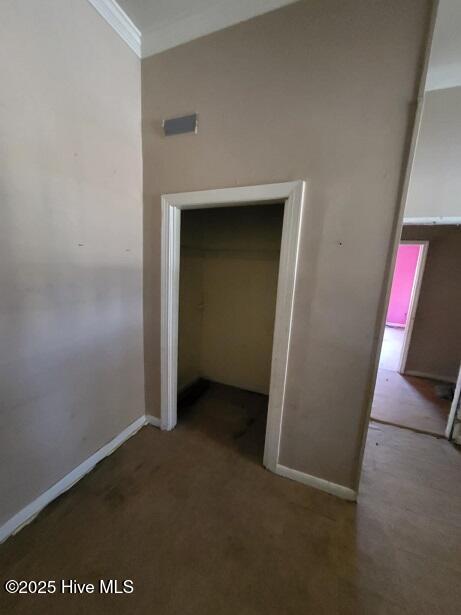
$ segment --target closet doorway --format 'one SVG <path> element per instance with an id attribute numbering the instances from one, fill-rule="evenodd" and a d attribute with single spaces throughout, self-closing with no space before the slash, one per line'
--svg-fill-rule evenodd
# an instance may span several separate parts
<path id="1" fill-rule="evenodd" d="M 265 434 L 263 463 L 269 469 L 277 473 L 280 435 L 285 393 L 301 225 L 306 183 L 298 181 L 284 183 L 166 195 L 162 195 L 162 330 L 161 351 L 162 371 L 161 427 L 168 430 L 175 428 L 178 418 L 177 402 L 179 393 L 200 380 L 218 382 L 213 394 L 221 395 L 227 385 L 246 394 L 261 395 L 268 393 L 268 408 Z M 244 270 L 244 259 L 248 260 L 248 268 L 257 272 L 256 264 L 250 259 L 265 252 L 266 265 L 259 264 L 259 291 L 268 298 L 272 289 L 275 295 L 275 307 L 265 306 L 261 312 L 261 322 L 256 321 L 255 306 L 244 308 L 243 287 L 249 284 L 249 272 Z M 217 255 L 229 272 L 239 268 L 243 275 L 235 284 L 238 292 L 230 299 L 229 286 L 217 270 Z M 181 251 L 181 213 L 185 220 L 184 233 L 189 236 Z M 205 292 L 210 309 L 205 323 L 202 300 Z M 281 240 L 277 242 L 274 231 L 278 219 L 281 224 Z M 183 307 L 180 315 L 181 264 L 185 267 L 181 295 Z M 259 356 L 255 343 L 269 351 Z M 244 211 L 245 224 L 237 223 L 239 213 Z M 250 231 L 259 227 L 258 240 Z M 246 354 L 242 335 L 246 336 L 248 345 Z M 259 209 L 268 211 L 264 222 Z M 197 336 L 205 329 L 205 342 Z M 264 296 L 257 299 L 261 307 L 265 301 Z M 222 217 L 216 214 L 217 208 L 222 209 Z M 273 330 L 267 330 L 272 318 Z M 208 216 L 204 210 L 215 210 Z M 181 252 L 187 259 L 181 263 Z M 231 226 L 241 231 L 233 233 Z M 278 275 L 274 278 L 274 266 Z M 277 256 L 278 266 L 273 260 Z"/>

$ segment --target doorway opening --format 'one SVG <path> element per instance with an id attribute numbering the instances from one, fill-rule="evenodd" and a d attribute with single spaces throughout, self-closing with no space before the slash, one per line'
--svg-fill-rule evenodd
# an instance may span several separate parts
<path id="1" fill-rule="evenodd" d="M 182 213 L 181 226 L 178 349 L 178 424 L 204 433 L 208 437 L 235 450 L 257 462 L 263 459 L 270 381 L 272 347 L 284 207 L 282 203 L 188 210 Z"/>
<path id="2" fill-rule="evenodd" d="M 272 471 L 279 473 L 284 469 L 278 463 L 281 426 L 284 406 L 301 225 L 305 191 L 305 181 L 165 195 L 162 196 L 162 254 L 161 427 L 166 430 L 175 428 L 178 417 L 178 391 L 181 402 L 201 397 L 202 406 L 219 397 L 224 406 L 243 405 L 243 428 L 237 426 L 232 433 L 235 438 L 244 437 L 245 428 L 257 423 L 264 432 L 264 420 L 258 419 L 244 408 L 257 405 L 255 396 L 260 396 L 260 407 L 268 406 L 265 430 L 263 464 Z M 263 295 L 257 299 L 251 294 L 257 285 Z M 237 269 L 241 273 L 232 282 L 228 274 Z M 250 272 L 257 272 L 256 262 L 259 258 L 259 281 Z M 230 290 L 238 290 L 237 295 L 230 298 Z M 239 213 L 245 217 L 245 224 L 239 221 Z M 181 255 L 181 235 L 183 231 L 184 239 Z M 263 252 L 267 261 L 261 265 Z M 248 232 L 258 230 L 258 236 Z M 257 415 L 265 416 L 262 409 Z"/>
<path id="3" fill-rule="evenodd" d="M 428 246 L 428 241 L 415 242 L 402 240 L 399 244 L 394 271 L 390 297 L 386 318 L 385 330 L 380 358 L 380 368 L 404 374 L 406 363 L 424 271 Z"/>
<path id="4" fill-rule="evenodd" d="M 428 227 L 404 226 L 395 264 L 371 414 L 371 420 L 441 437 L 445 436 L 455 381 L 450 354 L 445 342 L 437 336 L 437 329 L 441 330 L 448 315 L 441 296 L 454 284 L 449 270 L 447 257 L 452 251 L 452 237 L 440 231 L 436 232 Z M 450 365 L 448 372 L 444 372 L 442 365 Z M 428 355 L 434 356 L 432 363 Z"/>

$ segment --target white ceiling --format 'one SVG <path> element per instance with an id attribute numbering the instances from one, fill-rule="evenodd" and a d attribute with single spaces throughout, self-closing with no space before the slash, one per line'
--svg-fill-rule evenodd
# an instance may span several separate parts
<path id="1" fill-rule="evenodd" d="M 117 0 L 118 4 L 139 29 L 142 35 L 142 57 L 145 57 L 199 37 L 291 3 L 296 0 Z"/>
<path id="2" fill-rule="evenodd" d="M 440 0 L 435 29 L 429 65 L 428 75 L 426 85 L 426 90 L 440 89 L 453 87 L 461 85 L 461 0 Z"/>
<path id="3" fill-rule="evenodd" d="M 296 0 L 117 0 L 119 6 L 141 31 L 142 37 L 142 57 L 146 57 L 269 11 L 291 3 Z M 461 0 L 440 0 L 426 85 L 426 90 L 442 89 L 461 85 Z M 109 4 L 114 0 L 90 0 L 94 5 Z"/>

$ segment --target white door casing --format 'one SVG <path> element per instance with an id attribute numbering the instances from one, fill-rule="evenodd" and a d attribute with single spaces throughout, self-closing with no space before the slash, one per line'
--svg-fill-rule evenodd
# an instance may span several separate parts
<path id="1" fill-rule="evenodd" d="M 161 195 L 162 215 L 161 288 L 161 428 L 167 430 L 173 429 L 177 421 L 178 314 L 179 306 L 180 244 L 180 230 L 181 210 L 264 204 L 284 201 L 284 210 L 273 342 L 269 402 L 264 455 L 264 465 L 276 473 L 278 463 L 281 429 L 285 399 L 288 364 L 300 239 L 300 233 L 305 200 L 306 181 L 289 182 Z"/>

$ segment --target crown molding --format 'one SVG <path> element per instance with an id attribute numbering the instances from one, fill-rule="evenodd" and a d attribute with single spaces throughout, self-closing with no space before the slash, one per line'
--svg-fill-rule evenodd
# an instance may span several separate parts
<path id="1" fill-rule="evenodd" d="M 139 57 L 141 57 L 141 33 L 124 11 L 120 7 L 115 0 L 87 0 L 106 21 L 119 35 L 125 42 L 135 53 Z"/>
<path id="2" fill-rule="evenodd" d="M 153 28 L 143 29 L 142 44 L 142 59 L 150 56 L 236 24 L 295 2 L 297 0 L 235 0 L 231 2 L 221 1 L 203 11 L 178 19 L 159 23 Z"/>

